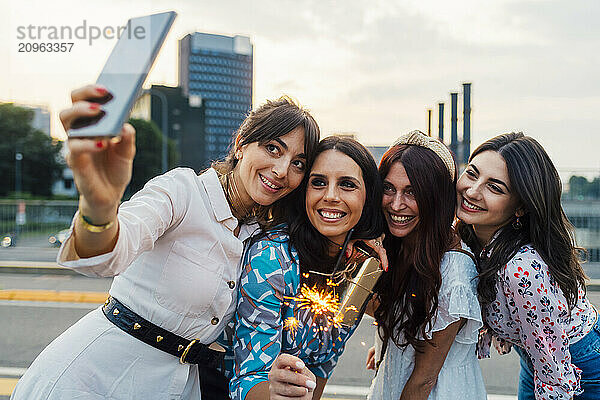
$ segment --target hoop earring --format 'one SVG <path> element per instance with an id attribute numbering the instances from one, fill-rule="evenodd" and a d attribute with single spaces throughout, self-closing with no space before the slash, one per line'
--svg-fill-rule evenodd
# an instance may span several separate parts
<path id="1" fill-rule="evenodd" d="M 512 224 L 513 229 L 518 230 L 520 230 L 522 227 L 522 223 L 520 221 L 519 217 L 516 217 L 516 221 L 515 219 Z"/>

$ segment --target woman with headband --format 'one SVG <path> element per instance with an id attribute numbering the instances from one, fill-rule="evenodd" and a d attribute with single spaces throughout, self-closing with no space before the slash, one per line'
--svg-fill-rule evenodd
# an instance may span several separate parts
<path id="1" fill-rule="evenodd" d="M 388 399 L 415 400 L 433 399 L 438 400 L 463 399 L 486 400 L 486 393 L 475 349 L 482 322 L 477 293 L 476 267 L 469 248 L 459 240 L 452 227 L 456 202 L 456 168 L 452 155 L 442 143 L 416 130 L 399 139 L 383 156 L 379 169 L 384 185 L 382 206 L 387 223 L 386 237 L 383 243 L 389 259 L 390 268 L 380 279 L 376 288 L 375 317 L 377 324 L 376 346 L 368 351 L 367 368 L 377 370 L 368 398 L 372 400 Z"/>

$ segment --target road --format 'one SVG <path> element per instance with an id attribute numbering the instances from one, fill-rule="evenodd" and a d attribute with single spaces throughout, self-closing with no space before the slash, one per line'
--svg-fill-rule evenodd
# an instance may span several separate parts
<path id="1" fill-rule="evenodd" d="M 0 338 L 0 377 L 15 379 L 15 374 L 2 374 L 7 368 L 27 368 L 40 351 L 56 337 L 97 305 L 80 303 L 62 303 L 0 300 L 0 319 L 3 329 Z M 329 382 L 327 396 L 334 397 L 336 393 L 344 398 L 363 398 L 372 378 L 372 372 L 364 368 L 366 352 L 373 341 L 374 329 L 370 316 L 365 318 L 347 345 L 346 350 Z M 0 277 L 0 288 L 5 290 L 14 289 L 71 291 L 107 292 L 111 279 L 95 279 L 74 275 L 58 275 L 12 274 L 2 273 Z M 481 361 L 485 381 L 489 393 L 511 395 L 516 394 L 518 358 L 514 353 L 503 357 L 495 356 L 491 359 Z M 595 304 L 600 304 L 600 292 L 592 292 L 590 297 Z"/>
<path id="2" fill-rule="evenodd" d="M 23 371 L 42 350 L 56 337 L 97 305 L 81 303 L 56 303 L 45 301 L 14 301 L 0 300 L 0 321 L 2 321 L 2 335 L 0 335 L 0 399 L 7 398 L 2 391 L 3 386 L 13 384 Z M 326 397 L 354 399 L 363 398 L 370 384 L 373 374 L 364 368 L 366 353 L 373 341 L 374 334 L 373 319 L 366 317 L 346 346 L 346 350 L 327 386 Z M 74 274 L 5 273 L 0 272 L 0 291 L 15 289 L 40 290 L 75 291 L 106 293 L 110 287 L 111 279 L 93 279 Z M 480 361 L 488 393 L 496 395 L 511 395 L 507 397 L 490 396 L 490 399 L 513 400 L 517 389 L 518 356 L 514 353 L 501 357 L 494 354 L 491 359 Z M 0 258 L 7 262 L 26 259 L 34 261 L 51 262 L 55 260 L 57 249 L 32 246 L 0 249 Z M 590 292 L 590 298 L 595 305 L 600 305 L 600 292 Z M 600 273 L 596 273 L 594 265 L 594 274 L 600 278 Z"/>

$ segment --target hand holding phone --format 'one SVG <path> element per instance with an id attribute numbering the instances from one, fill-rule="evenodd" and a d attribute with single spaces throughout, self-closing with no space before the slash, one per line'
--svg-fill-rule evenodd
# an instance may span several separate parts
<path id="1" fill-rule="evenodd" d="M 93 221 L 107 221 L 113 219 L 124 192 L 131 178 L 133 161 L 135 154 L 135 129 L 129 124 L 124 124 L 118 137 L 112 138 L 103 137 L 95 138 L 69 138 L 67 142 L 68 152 L 66 157 L 67 163 L 72 170 L 75 183 L 80 194 L 80 207 L 83 213 Z M 101 111 L 96 100 L 104 98 L 107 93 L 105 88 L 94 85 L 90 85 L 74 90 L 71 94 L 73 104 L 71 108 L 64 110 L 59 114 L 65 130 L 69 129 L 73 122 L 83 118 L 95 118 Z"/>
<path id="2" fill-rule="evenodd" d="M 92 115 L 82 115 L 69 123 L 68 137 L 83 137 L 116 136 L 127 119 L 134 104 L 141 93 L 143 84 L 176 17 L 176 13 L 172 11 L 130 19 L 127 23 L 101 72 L 96 84 L 108 90 L 101 96 L 85 99 L 99 105 L 99 111 Z"/>

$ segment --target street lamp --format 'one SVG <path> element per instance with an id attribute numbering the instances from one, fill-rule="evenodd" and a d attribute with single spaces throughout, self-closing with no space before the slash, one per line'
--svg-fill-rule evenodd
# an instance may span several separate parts
<path id="1" fill-rule="evenodd" d="M 161 103 L 162 118 L 162 133 L 163 137 L 162 146 L 162 173 L 166 172 L 168 168 L 167 154 L 168 142 L 168 102 L 167 98 L 164 93 L 157 90 L 146 89 L 143 93 L 156 96 L 160 99 Z"/>

